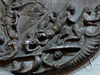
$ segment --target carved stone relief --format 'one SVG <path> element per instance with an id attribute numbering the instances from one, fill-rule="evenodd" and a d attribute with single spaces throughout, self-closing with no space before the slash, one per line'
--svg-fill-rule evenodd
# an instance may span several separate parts
<path id="1" fill-rule="evenodd" d="M 89 6 L 82 9 L 78 9 L 77 4 L 75 5 L 71 4 L 67 4 L 67 0 L 66 0 L 66 4 L 58 11 L 60 12 L 52 10 L 46 6 L 47 5 L 42 2 L 37 0 L 7 0 L 9 1 L 4 0 L 0 0 L 1 4 L 0 13 L 0 69 L 7 71 L 15 75 L 50 75 L 72 70 L 76 68 L 84 63 L 97 53 L 100 47 L 100 4 L 95 5 L 95 8 Z"/>

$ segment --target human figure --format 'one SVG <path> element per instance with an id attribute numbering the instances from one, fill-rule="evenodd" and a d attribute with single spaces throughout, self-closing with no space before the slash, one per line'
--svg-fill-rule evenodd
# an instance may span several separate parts
<path id="1" fill-rule="evenodd" d="M 95 8 L 96 16 L 100 18 L 100 4 L 98 4 Z"/>
<path id="2" fill-rule="evenodd" d="M 89 48 L 92 49 L 93 48 L 93 51 L 95 47 L 92 46 L 95 44 L 97 45 L 97 43 L 94 40 L 98 38 L 93 38 L 95 35 L 94 35 L 94 32 L 96 31 L 96 28 L 97 28 L 97 23 L 99 19 L 98 17 L 97 18 L 95 12 L 93 12 L 93 9 L 89 7 L 84 8 L 83 12 L 82 12 L 82 15 L 81 18 L 83 19 L 81 21 L 83 23 L 83 26 L 81 30 L 81 32 L 80 35 L 84 35 L 85 38 L 85 41 L 84 41 L 85 43 L 83 44 L 83 47 L 80 49 L 83 51 L 86 49 L 89 50 Z M 64 60 L 56 64 L 56 63 L 50 65 L 51 66 L 52 65 L 53 67 L 57 68 L 57 69 L 64 66 L 63 65 L 66 65 L 68 63 L 68 61 L 63 62 Z M 95 28 L 93 30 L 90 29 Z M 91 44 L 91 41 L 92 41 L 92 44 Z M 88 49 L 87 47 L 89 47 Z M 100 35 L 100 34 L 99 34 Z M 88 45 L 89 45 L 89 46 Z M 76 59 L 76 58 L 75 58 Z"/>
<path id="3" fill-rule="evenodd" d="M 94 36 L 94 34 L 98 27 L 97 23 L 98 23 L 100 18 L 98 17 L 96 17 L 96 13 L 94 12 L 92 8 L 88 7 L 84 8 L 83 18 L 84 26 L 84 35 L 89 36 Z"/>
<path id="4" fill-rule="evenodd" d="M 36 39 L 32 38 L 31 38 L 27 40 L 26 40 L 24 44 L 25 49 L 27 53 L 30 53 L 40 49 L 40 47 Z"/>
<path id="5" fill-rule="evenodd" d="M 95 10 L 94 8 L 96 15 L 97 20 L 98 18 L 98 22 L 96 22 L 97 26 L 97 30 L 95 31 L 94 35 L 99 35 L 100 33 L 100 4 L 98 4 L 95 8 Z"/>
<path id="6" fill-rule="evenodd" d="M 66 13 L 66 17 L 65 15 L 62 19 L 60 18 L 62 21 L 61 23 L 63 27 L 62 27 L 59 37 L 58 35 L 57 44 L 64 44 L 64 42 L 67 41 L 65 40 L 70 38 L 73 39 L 75 39 L 75 36 L 72 37 L 74 38 L 72 38 L 71 34 L 74 32 L 72 31 L 77 20 L 77 18 L 75 18 L 75 14 L 76 10 L 75 6 L 71 5 L 67 7 L 67 11 L 65 11 Z M 63 15 L 62 14 L 62 16 L 63 16 Z M 77 39 L 77 38 L 76 37 L 76 39 Z"/>
<path id="7" fill-rule="evenodd" d="M 50 40 L 51 38 L 53 38 L 55 34 L 59 33 L 61 31 L 62 28 L 66 24 L 66 22 L 69 22 L 70 21 L 71 23 L 75 23 L 76 20 L 76 18 L 71 17 L 75 15 L 75 6 L 72 5 L 68 6 L 68 9 L 66 4 L 64 10 L 57 16 L 56 22 L 54 24 L 50 29 L 47 30 L 42 33 L 40 33 L 40 38 L 44 38 L 46 36 L 46 38 Z M 65 9 L 66 8 L 66 10 Z M 66 10 L 68 10 L 66 11 Z M 42 36 L 42 35 L 44 35 Z M 45 35 L 45 36 L 44 36 Z"/>
<path id="8" fill-rule="evenodd" d="M 99 19 L 95 12 L 94 12 L 92 8 L 88 7 L 85 7 L 81 16 L 79 16 L 83 19 L 78 21 L 83 21 L 83 27 L 81 27 L 80 29 L 79 24 L 76 23 L 73 27 L 72 29 L 74 32 L 76 36 L 73 36 L 65 39 L 65 42 L 69 40 L 77 40 L 81 38 L 82 34 L 85 34 L 89 36 L 93 36 L 93 33 L 90 33 L 94 31 L 95 33 L 96 28 L 100 28 L 96 26 L 98 25 L 97 24 L 99 20 Z M 79 19 L 80 19 L 80 18 L 79 17 Z M 85 29 L 85 30 L 84 31 L 84 29 Z M 89 32 L 89 30 L 90 30 L 90 31 Z"/>
<path id="9" fill-rule="evenodd" d="M 7 44 L 5 45 L 9 45 L 8 46 L 13 48 L 13 50 L 14 50 L 12 54 L 8 57 L 9 59 L 13 57 L 17 54 L 18 50 L 18 41 L 19 37 L 18 32 L 18 23 L 19 15 L 17 11 L 18 10 L 18 6 L 14 6 L 16 5 L 12 2 L 12 4 L 8 3 L 4 0 L 2 0 L 0 1 L 4 4 L 5 8 L 5 11 L 3 15 L 2 14 L 2 18 L 3 24 L 2 24 L 4 28 L 4 32 L 6 36 L 7 40 Z"/>
<path id="10" fill-rule="evenodd" d="M 36 18 L 34 19 L 41 17 L 39 16 L 43 16 L 44 14 L 44 18 L 41 18 L 39 23 L 37 25 L 39 26 L 37 26 L 39 31 L 37 33 L 36 31 L 36 36 L 35 34 L 33 38 L 31 34 L 30 36 L 30 32 L 28 35 L 28 39 L 26 41 L 25 39 L 24 45 L 26 52 L 31 53 L 29 52 L 33 52 L 41 48 L 40 47 L 40 46 L 44 46 L 47 42 L 47 40 L 44 42 L 40 42 L 40 39 L 38 39 L 38 33 L 42 33 L 40 32 L 44 30 L 43 29 L 47 26 L 44 26 L 48 23 L 50 23 L 48 22 L 50 21 L 49 16 L 47 20 L 47 15 L 45 15 L 45 8 L 44 10 L 43 6 L 37 4 L 32 10 L 31 8 L 31 14 L 33 14 L 33 18 Z M 32 47 L 30 49 L 30 46 L 34 46 Z M 43 40 L 42 39 L 42 41 L 43 41 Z"/>

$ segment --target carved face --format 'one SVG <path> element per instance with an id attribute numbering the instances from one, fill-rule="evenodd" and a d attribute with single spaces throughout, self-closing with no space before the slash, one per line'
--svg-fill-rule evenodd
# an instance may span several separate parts
<path id="1" fill-rule="evenodd" d="M 46 34 L 44 33 L 41 33 L 37 34 L 37 39 L 40 41 L 44 40 L 46 38 Z"/>
<path id="2" fill-rule="evenodd" d="M 100 11 L 100 4 L 96 6 L 95 11 L 97 11 L 95 12 Z"/>
<path id="3" fill-rule="evenodd" d="M 84 12 L 90 15 L 92 12 L 93 11 L 92 8 L 88 7 L 87 7 L 85 8 L 84 8 L 83 12 Z"/>
<path id="4" fill-rule="evenodd" d="M 20 6 L 18 4 L 14 3 L 15 4 L 7 4 L 5 8 L 6 8 L 7 12 L 13 10 L 17 10 Z"/>
<path id="5" fill-rule="evenodd" d="M 57 59 L 61 59 L 63 55 L 61 51 L 57 50 L 59 51 L 54 52 L 54 58 Z"/>
<path id="6" fill-rule="evenodd" d="M 75 6 L 74 5 L 70 5 L 69 7 L 68 5 L 67 11 L 68 11 L 73 15 L 75 12 Z"/>

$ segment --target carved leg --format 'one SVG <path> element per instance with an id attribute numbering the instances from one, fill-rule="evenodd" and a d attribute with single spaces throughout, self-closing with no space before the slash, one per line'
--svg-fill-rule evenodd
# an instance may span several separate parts
<path id="1" fill-rule="evenodd" d="M 8 36 L 11 40 L 14 39 L 18 39 L 19 38 L 18 35 L 18 31 L 17 31 L 11 27 L 12 26 L 7 25 L 7 32 Z"/>
<path id="2" fill-rule="evenodd" d="M 7 60 L 11 59 L 15 56 L 17 55 L 18 51 L 18 47 L 17 40 L 12 40 L 9 44 L 8 42 L 8 46 L 11 46 L 13 49 L 14 51 L 10 54 L 12 55 L 10 55 L 5 59 Z"/>

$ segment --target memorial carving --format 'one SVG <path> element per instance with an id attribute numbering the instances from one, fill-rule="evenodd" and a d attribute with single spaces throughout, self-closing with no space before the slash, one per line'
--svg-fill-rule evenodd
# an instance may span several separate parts
<path id="1" fill-rule="evenodd" d="M 7 0 L 9 1 L 4 0 L 0 0 L 1 4 L 0 15 L 0 69 L 7 71 L 15 75 L 51 75 L 64 72 L 70 71 L 80 66 L 86 62 L 98 52 L 100 47 L 100 4 L 96 5 L 95 4 L 95 8 L 89 7 L 84 7 L 80 13 L 79 16 L 76 16 L 78 9 L 77 11 L 77 6 L 71 4 L 67 4 L 67 1 L 64 7 L 59 11 L 61 12 L 50 11 L 50 10 L 46 5 L 39 1 L 35 0 Z"/>

